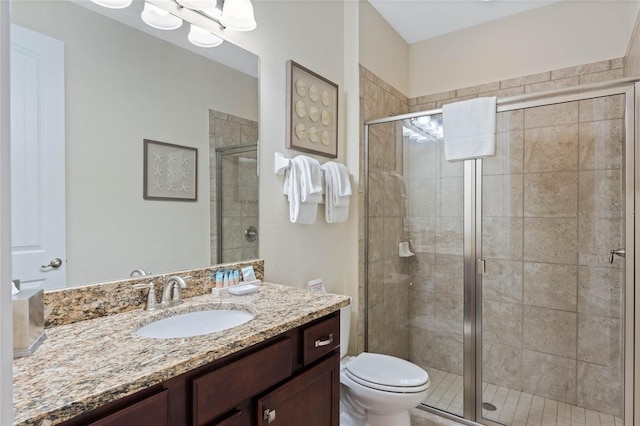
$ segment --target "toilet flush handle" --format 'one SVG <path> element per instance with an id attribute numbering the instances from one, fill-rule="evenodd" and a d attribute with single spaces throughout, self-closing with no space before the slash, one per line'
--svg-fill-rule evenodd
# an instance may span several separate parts
<path id="1" fill-rule="evenodd" d="M 609 262 L 610 263 L 612 264 L 614 260 L 614 255 L 620 256 L 621 257 L 625 257 L 625 249 L 623 248 L 618 248 L 620 249 L 615 249 L 610 251 Z"/>

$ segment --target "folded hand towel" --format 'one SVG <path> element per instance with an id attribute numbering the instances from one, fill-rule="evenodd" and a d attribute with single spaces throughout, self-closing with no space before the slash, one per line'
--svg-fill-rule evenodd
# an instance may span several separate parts
<path id="1" fill-rule="evenodd" d="M 288 196 L 289 204 L 290 221 L 293 223 L 304 224 L 311 224 L 315 222 L 317 213 L 317 202 L 302 202 L 302 183 L 304 172 L 304 160 L 296 160 L 297 157 L 291 160 L 290 168 L 286 172 L 283 193 Z M 309 181 L 304 184 L 309 185 Z M 322 198 L 320 193 L 319 198 Z"/>
<path id="2" fill-rule="evenodd" d="M 311 157 L 300 155 L 292 159 L 292 163 L 296 163 L 301 171 L 300 176 L 300 187 L 301 201 L 304 203 L 317 203 L 322 201 L 322 194 L 323 190 L 322 185 L 322 175 L 319 162 Z"/>
<path id="3" fill-rule="evenodd" d="M 349 201 L 351 193 L 351 188 L 348 170 L 342 163 L 328 162 L 320 166 L 324 172 L 325 190 L 325 216 L 327 223 L 337 223 L 344 222 L 348 219 L 349 209 Z"/>
<path id="4" fill-rule="evenodd" d="M 496 97 L 484 97 L 443 105 L 444 150 L 446 161 L 457 161 L 478 158 L 482 158 L 495 155 L 496 107 Z"/>

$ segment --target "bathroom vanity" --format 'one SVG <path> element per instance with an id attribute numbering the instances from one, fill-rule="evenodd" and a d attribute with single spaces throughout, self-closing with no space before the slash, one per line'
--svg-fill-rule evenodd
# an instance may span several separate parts
<path id="1" fill-rule="evenodd" d="M 349 303 L 346 296 L 312 293 L 306 290 L 265 283 L 259 293 L 249 296 L 199 296 L 187 299 L 183 305 L 155 312 L 133 311 L 47 329 L 48 339 L 33 356 L 14 361 L 14 414 L 16 424 L 31 425 L 49 424 L 80 425 L 265 425 L 339 425 L 339 309 Z M 147 339 L 134 334 L 139 327 L 155 319 L 199 309 L 203 306 L 248 309 L 257 314 L 253 320 L 229 330 L 195 337 L 172 339 Z"/>

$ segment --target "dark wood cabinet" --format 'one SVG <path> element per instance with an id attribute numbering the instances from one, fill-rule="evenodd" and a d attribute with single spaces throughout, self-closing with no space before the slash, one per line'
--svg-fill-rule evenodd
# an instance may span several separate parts
<path id="1" fill-rule="evenodd" d="M 234 354 L 193 370 L 127 397 L 113 402 L 63 423 L 64 426 L 90 425 L 101 426 L 153 425 L 158 426 L 256 426 L 260 425 L 313 426 L 339 426 L 339 311 L 284 333 Z"/>
<path id="2" fill-rule="evenodd" d="M 265 426 L 288 426 L 293 425 L 318 426 L 339 425 L 339 405 L 333 402 L 339 399 L 339 353 L 334 353 L 333 355 L 259 399 L 257 407 L 258 425 Z"/>

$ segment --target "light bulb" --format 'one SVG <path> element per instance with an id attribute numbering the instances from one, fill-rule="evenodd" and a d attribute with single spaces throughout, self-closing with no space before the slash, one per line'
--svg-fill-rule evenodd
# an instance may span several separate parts
<path id="1" fill-rule="evenodd" d="M 188 36 L 188 40 L 193 44 L 200 47 L 207 48 L 216 47 L 223 43 L 223 39 L 202 28 L 195 25 L 191 24 L 190 29 Z"/>
<path id="2" fill-rule="evenodd" d="M 220 21 L 226 27 L 232 30 L 241 31 L 250 31 L 256 28 L 257 25 L 254 16 L 253 7 L 250 0 L 225 0 Z"/>
<path id="3" fill-rule="evenodd" d="M 90 0 L 94 3 L 103 7 L 114 9 L 122 9 L 127 7 L 132 4 L 132 0 Z"/>
<path id="4" fill-rule="evenodd" d="M 141 19 L 148 25 L 154 28 L 162 30 L 173 30 L 179 28 L 182 24 L 182 19 L 181 19 L 158 7 L 149 3 L 145 2 L 143 11 L 141 14 Z"/>

